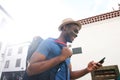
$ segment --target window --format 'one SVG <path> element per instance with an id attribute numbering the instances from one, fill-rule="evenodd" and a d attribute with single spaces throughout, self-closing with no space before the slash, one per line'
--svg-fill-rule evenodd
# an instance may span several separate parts
<path id="1" fill-rule="evenodd" d="M 11 56 L 12 52 L 12 48 L 9 48 L 8 53 L 8 54 L 6 55 Z"/>
<path id="2" fill-rule="evenodd" d="M 20 67 L 21 61 L 21 59 L 17 59 L 16 62 L 15 68 L 16 67 Z"/>
<path id="3" fill-rule="evenodd" d="M 103 66 L 100 68 L 91 72 L 91 74 L 92 80 L 120 80 L 120 79 L 117 79 L 120 77 L 119 74 L 119 70 L 118 65 L 111 65 L 109 66 Z"/>
<path id="4" fill-rule="evenodd" d="M 18 50 L 18 54 L 21 54 L 23 50 L 23 47 L 19 47 Z"/>
<path id="5" fill-rule="evenodd" d="M 5 64 L 4 68 L 8 68 L 9 66 L 10 61 L 8 59 Z"/>
<path id="6" fill-rule="evenodd" d="M 82 53 L 82 48 L 80 47 L 76 47 L 78 48 L 73 48 L 72 50 L 74 55 L 75 54 Z"/>

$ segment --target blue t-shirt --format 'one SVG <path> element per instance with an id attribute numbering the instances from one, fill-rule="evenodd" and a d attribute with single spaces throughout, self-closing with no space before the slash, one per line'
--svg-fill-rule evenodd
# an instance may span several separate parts
<path id="1" fill-rule="evenodd" d="M 62 44 L 55 42 L 56 39 L 51 38 L 47 38 L 49 39 L 44 40 L 38 47 L 36 51 L 40 53 L 41 54 L 45 55 L 47 59 L 51 59 L 52 58 L 60 55 L 61 51 L 61 50 L 60 46 L 64 47 L 66 45 Z M 61 66 L 58 71 L 56 75 L 56 78 L 54 79 L 59 80 L 66 80 L 66 69 L 65 65 L 61 65 Z M 68 67 L 70 63 L 70 58 L 68 58 L 64 61 L 66 61 L 68 69 L 67 72 L 68 76 L 67 74 L 67 79 L 70 80 L 70 74 L 69 67 Z M 57 45 L 59 44 L 59 46 Z"/>

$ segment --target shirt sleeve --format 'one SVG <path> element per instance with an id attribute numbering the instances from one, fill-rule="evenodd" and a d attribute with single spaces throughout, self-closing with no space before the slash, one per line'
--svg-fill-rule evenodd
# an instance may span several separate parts
<path id="1" fill-rule="evenodd" d="M 49 43 L 50 42 L 46 40 L 42 42 L 41 42 L 36 50 L 36 52 L 37 52 L 46 56 L 48 55 L 50 51 Z"/>

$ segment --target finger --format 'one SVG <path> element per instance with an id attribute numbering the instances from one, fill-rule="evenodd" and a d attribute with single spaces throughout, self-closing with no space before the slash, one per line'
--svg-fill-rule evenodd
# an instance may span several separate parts
<path id="1" fill-rule="evenodd" d="M 103 64 L 97 63 L 95 64 L 99 67 L 103 66 L 101 65 Z"/>

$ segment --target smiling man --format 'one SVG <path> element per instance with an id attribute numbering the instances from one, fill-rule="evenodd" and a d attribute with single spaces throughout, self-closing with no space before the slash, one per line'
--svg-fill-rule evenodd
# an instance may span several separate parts
<path id="1" fill-rule="evenodd" d="M 92 71 L 97 69 L 102 66 L 100 63 L 97 63 L 93 61 L 89 62 L 87 67 L 81 70 L 73 71 L 72 70 L 72 66 L 70 60 L 70 59 L 72 55 L 72 51 L 66 46 L 68 41 L 69 42 L 72 43 L 73 41 L 77 36 L 81 28 L 81 24 L 77 21 L 72 20 L 71 18 L 66 18 L 68 19 L 64 19 L 62 23 L 58 28 L 61 32 L 58 38 L 57 39 L 51 38 L 49 38 L 43 41 L 36 50 L 33 54 L 27 67 L 25 75 L 23 80 L 71 80 L 79 78 Z"/>

